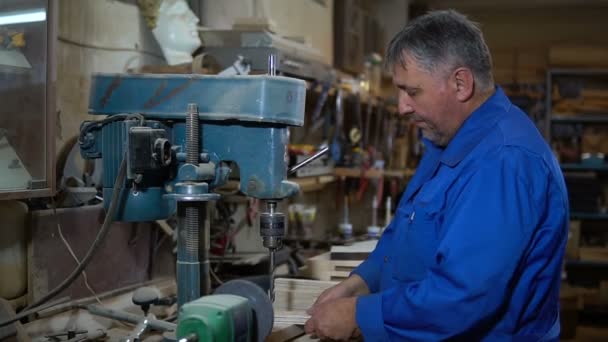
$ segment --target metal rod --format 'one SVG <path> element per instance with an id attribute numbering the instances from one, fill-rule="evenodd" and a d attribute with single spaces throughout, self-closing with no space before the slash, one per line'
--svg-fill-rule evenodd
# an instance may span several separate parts
<path id="1" fill-rule="evenodd" d="M 275 299 L 274 282 L 275 258 L 275 252 L 272 248 L 269 251 L 269 275 L 270 279 L 269 286 L 269 296 L 271 301 L 274 302 Z"/>
<path id="2" fill-rule="evenodd" d="M 298 170 L 316 159 L 320 157 L 329 151 L 329 147 L 327 146 L 326 146 L 316 153 L 310 157 L 292 167 L 293 168 L 289 169 L 289 174 L 293 174 L 294 173 Z"/>
<path id="3" fill-rule="evenodd" d="M 201 268 L 199 260 L 199 249 L 200 223 L 204 218 L 204 214 L 201 203 L 195 202 L 178 202 L 178 217 L 177 262 L 176 269 L 178 293 L 178 308 L 188 302 L 198 299 L 200 296 L 201 274 Z M 199 132 L 200 128 L 198 111 L 198 107 L 194 102 L 187 105 L 186 130 L 186 163 L 190 164 L 199 165 Z"/>
<path id="4" fill-rule="evenodd" d="M 190 103 L 187 108 L 186 127 L 186 162 L 192 164 L 198 165 L 199 159 L 199 117 L 198 106 L 194 103 Z"/>
<path id="5" fill-rule="evenodd" d="M 201 210 L 201 227 L 203 230 L 200 235 L 199 253 L 200 273 L 201 280 L 200 287 L 200 295 L 203 296 L 211 294 L 210 265 L 209 261 L 210 235 L 210 219 L 212 214 L 209 212 L 210 208 L 205 202 L 200 202 Z"/>
<path id="6" fill-rule="evenodd" d="M 268 74 L 271 76 L 276 76 L 276 55 L 274 54 L 270 54 L 268 58 Z"/>

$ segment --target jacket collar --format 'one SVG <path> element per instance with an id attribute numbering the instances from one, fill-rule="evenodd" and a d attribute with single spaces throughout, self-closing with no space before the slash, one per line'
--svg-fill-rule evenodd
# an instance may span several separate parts
<path id="1" fill-rule="evenodd" d="M 510 109 L 511 103 L 500 87 L 497 86 L 493 95 L 491 96 L 466 119 L 455 135 L 441 154 L 440 158 L 440 162 L 450 167 L 454 167 L 468 155 L 479 143 L 482 139 L 505 113 Z"/>

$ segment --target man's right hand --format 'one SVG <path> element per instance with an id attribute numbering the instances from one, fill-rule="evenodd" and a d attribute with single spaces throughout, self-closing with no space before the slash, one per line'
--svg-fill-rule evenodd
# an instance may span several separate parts
<path id="1" fill-rule="evenodd" d="M 364 280 L 358 275 L 354 274 L 345 280 L 323 291 L 312 306 L 307 311 L 308 315 L 313 315 L 315 309 L 318 305 L 334 299 L 358 296 L 368 294 L 370 292 Z"/>

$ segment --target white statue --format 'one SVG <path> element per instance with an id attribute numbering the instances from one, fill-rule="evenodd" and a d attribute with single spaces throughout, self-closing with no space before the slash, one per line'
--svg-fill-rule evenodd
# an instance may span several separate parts
<path id="1" fill-rule="evenodd" d="M 201 44 L 201 42 L 197 28 L 199 20 L 195 14 L 189 8 L 185 0 L 162 0 L 154 18 L 153 27 L 152 32 L 160 46 L 166 60 L 169 65 L 174 65 L 188 63 L 192 63 L 192 54 Z"/>

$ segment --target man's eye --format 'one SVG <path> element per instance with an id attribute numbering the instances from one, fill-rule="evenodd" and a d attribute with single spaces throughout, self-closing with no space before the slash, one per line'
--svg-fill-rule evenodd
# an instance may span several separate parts
<path id="1" fill-rule="evenodd" d="M 413 97 L 417 94 L 417 91 L 415 90 L 406 90 L 406 94 L 407 92 L 408 96 Z"/>

